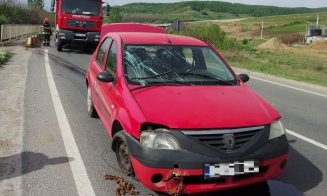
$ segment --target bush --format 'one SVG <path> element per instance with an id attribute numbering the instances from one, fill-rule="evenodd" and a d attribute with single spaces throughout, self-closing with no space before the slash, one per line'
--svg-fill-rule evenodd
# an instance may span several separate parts
<path id="1" fill-rule="evenodd" d="M 182 31 L 178 33 L 184 35 L 194 37 L 201 40 L 208 42 L 212 44 L 216 47 L 220 49 L 226 50 L 229 49 L 236 49 L 240 48 L 238 42 L 234 39 L 226 37 L 226 33 L 221 29 L 219 25 L 210 23 L 208 24 L 195 24 L 186 26 Z"/>
<path id="2" fill-rule="evenodd" d="M 7 50 L 0 49 L 0 65 L 2 65 L 8 61 L 10 59 L 11 55 Z"/>
<path id="3" fill-rule="evenodd" d="M 6 4 L 2 4 L 1 6 L 0 4 L 0 24 L 41 24 L 43 20 L 46 15 L 50 15 L 46 11 L 34 8 L 26 8 L 18 6 Z"/>
<path id="4" fill-rule="evenodd" d="M 242 42 L 245 46 L 246 45 L 248 44 L 248 40 L 247 39 L 243 39 Z"/>

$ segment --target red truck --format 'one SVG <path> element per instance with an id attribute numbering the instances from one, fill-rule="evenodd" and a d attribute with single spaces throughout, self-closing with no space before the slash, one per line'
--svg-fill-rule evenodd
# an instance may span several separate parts
<path id="1" fill-rule="evenodd" d="M 81 45 L 87 49 L 91 49 L 96 48 L 99 42 L 100 38 L 100 34 L 102 23 L 103 17 L 102 4 L 103 4 L 102 0 L 51 0 L 51 11 L 54 11 L 54 8 L 56 8 L 56 43 L 58 51 L 62 51 L 62 47 L 68 48 L 76 45 L 80 46 Z M 110 7 L 107 3 L 106 10 L 106 15 L 109 16 Z"/>

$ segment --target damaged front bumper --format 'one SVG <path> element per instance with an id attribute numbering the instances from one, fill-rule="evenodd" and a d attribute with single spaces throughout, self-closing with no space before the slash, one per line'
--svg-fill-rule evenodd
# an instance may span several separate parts
<path id="1" fill-rule="evenodd" d="M 132 163 L 136 176 L 145 186 L 154 191 L 169 193 L 196 193 L 219 190 L 228 189 L 252 184 L 260 182 L 279 176 L 284 172 L 288 158 L 288 144 L 286 135 L 269 141 L 263 144 L 261 141 L 257 144 L 250 145 L 234 153 L 227 153 L 216 151 L 202 145 L 186 136 L 181 132 L 175 132 L 174 136 L 180 140 L 184 150 L 163 150 L 144 147 L 140 144 L 138 140 L 127 134 L 127 143 Z M 245 160 L 255 160 L 259 161 L 259 173 L 248 174 L 208 179 L 204 177 L 204 164 L 230 163 L 236 161 L 243 161 Z"/>

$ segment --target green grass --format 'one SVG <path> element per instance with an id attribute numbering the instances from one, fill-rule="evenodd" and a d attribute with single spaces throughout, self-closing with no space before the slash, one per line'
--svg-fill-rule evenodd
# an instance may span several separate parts
<path id="1" fill-rule="evenodd" d="M 279 26 L 273 27 L 268 30 L 275 31 L 279 31 L 296 32 L 305 32 L 306 30 L 306 24 L 302 23 L 298 23 L 300 24 L 290 24 Z"/>
<path id="2" fill-rule="evenodd" d="M 320 85 L 327 86 L 327 67 L 326 58 L 319 58 L 311 56 L 307 56 L 299 54 L 291 53 L 283 51 L 269 51 L 243 50 L 238 53 L 242 58 L 232 58 L 229 56 L 227 56 L 232 66 L 243 68 L 264 73 L 282 77 L 295 80 L 307 82 Z"/>
<path id="3" fill-rule="evenodd" d="M 270 6 L 266 6 L 248 5 L 236 3 L 234 4 L 225 2 L 213 1 L 184 1 L 186 2 L 170 3 L 133 3 L 121 6 L 124 16 L 123 20 L 126 21 L 157 23 L 168 23 L 178 18 L 185 21 L 211 20 L 237 18 L 252 17 L 264 17 L 278 15 L 306 13 L 321 12 L 327 12 L 327 8 L 319 8 L 315 9 L 305 8 L 285 8 Z M 256 19 L 252 19 L 252 22 L 257 22 Z M 273 19 L 274 22 L 277 19 Z"/>
<path id="4" fill-rule="evenodd" d="M 305 32 L 308 22 L 314 24 L 316 23 L 317 14 L 319 14 L 319 24 L 322 25 L 327 25 L 327 12 L 322 12 L 318 13 L 309 13 L 297 14 L 287 15 L 275 16 L 271 16 L 260 18 L 251 18 L 238 22 L 235 23 L 238 25 L 257 25 L 261 24 L 261 21 L 263 18 L 264 22 L 265 29 L 273 31 L 277 31 L 298 32 Z"/>
<path id="5" fill-rule="evenodd" d="M 12 55 L 6 50 L 0 49 L 0 66 L 6 63 L 7 61 L 8 63 L 8 61 Z"/>

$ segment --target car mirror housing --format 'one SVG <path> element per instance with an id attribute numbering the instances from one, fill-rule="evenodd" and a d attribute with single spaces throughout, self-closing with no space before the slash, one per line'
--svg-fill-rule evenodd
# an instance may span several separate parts
<path id="1" fill-rule="evenodd" d="M 113 82 L 115 81 L 115 77 L 112 75 L 106 72 L 101 72 L 97 75 L 97 79 L 102 82 L 108 83 Z"/>
<path id="2" fill-rule="evenodd" d="M 241 80 L 245 83 L 249 81 L 250 79 L 250 77 L 246 74 L 239 74 L 238 76 L 240 80 Z"/>

